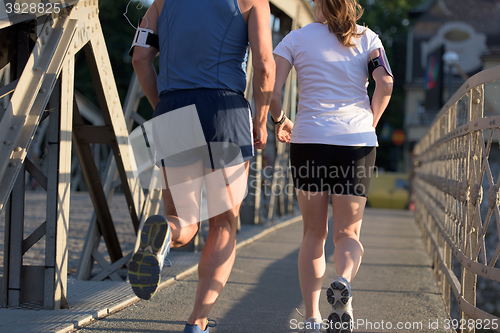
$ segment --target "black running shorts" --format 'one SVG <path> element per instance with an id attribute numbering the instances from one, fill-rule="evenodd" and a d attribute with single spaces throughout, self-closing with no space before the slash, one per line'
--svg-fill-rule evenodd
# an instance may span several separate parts
<path id="1" fill-rule="evenodd" d="M 320 192 L 327 191 L 333 194 L 344 195 L 353 195 L 367 197 L 371 181 L 372 176 L 376 175 L 377 170 L 375 166 L 376 152 L 376 147 L 356 146 L 343 146 L 323 144 L 302 144 L 292 143 L 290 147 L 291 171 L 294 182 L 294 187 L 298 189 L 310 192 Z"/>

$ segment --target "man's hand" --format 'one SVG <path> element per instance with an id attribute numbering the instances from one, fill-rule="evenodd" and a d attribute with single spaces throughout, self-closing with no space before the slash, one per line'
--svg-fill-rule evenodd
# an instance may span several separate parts
<path id="1" fill-rule="evenodd" d="M 264 149 L 266 145 L 268 136 L 266 124 L 265 122 L 261 122 L 259 123 L 254 120 L 253 129 L 254 145 L 256 149 Z"/>

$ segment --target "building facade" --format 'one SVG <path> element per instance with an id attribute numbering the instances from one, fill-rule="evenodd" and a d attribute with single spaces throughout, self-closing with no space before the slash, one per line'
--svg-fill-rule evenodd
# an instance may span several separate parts
<path id="1" fill-rule="evenodd" d="M 415 143 L 419 141 L 428 130 L 431 123 L 441 107 L 470 76 L 485 69 L 500 65 L 500 0 L 427 0 L 413 10 L 410 15 L 416 20 L 406 39 L 406 58 L 398 61 L 405 61 L 406 67 L 405 80 L 405 128 L 407 135 L 405 166 L 410 169 L 411 163 L 411 152 Z M 500 104 L 496 101 L 490 100 L 484 114 L 500 114 Z M 493 84 L 485 89 L 497 89 L 497 85 Z M 493 94 L 487 94 L 490 99 Z"/>

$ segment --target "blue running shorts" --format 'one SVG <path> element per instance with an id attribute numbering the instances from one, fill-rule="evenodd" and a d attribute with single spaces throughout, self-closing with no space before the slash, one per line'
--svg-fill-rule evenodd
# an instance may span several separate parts
<path id="1" fill-rule="evenodd" d="M 160 134 L 155 137 L 168 137 L 168 141 L 164 139 L 157 143 L 173 153 L 163 153 L 161 157 L 161 165 L 168 167 L 181 167 L 190 165 L 202 159 L 204 167 L 215 170 L 240 164 L 251 159 L 254 154 L 251 113 L 250 105 L 243 94 L 223 89 L 194 89 L 190 90 L 179 90 L 160 94 L 160 100 L 153 114 L 153 121 L 165 121 L 165 119 L 174 119 L 165 123 L 156 124 L 157 131 L 175 131 L 175 135 L 168 136 Z M 187 111 L 192 113 L 169 118 L 159 116 Z M 192 142 L 192 137 L 198 137 L 194 147 L 190 147 L 186 142 Z M 194 111 L 193 104 L 197 110 Z"/>

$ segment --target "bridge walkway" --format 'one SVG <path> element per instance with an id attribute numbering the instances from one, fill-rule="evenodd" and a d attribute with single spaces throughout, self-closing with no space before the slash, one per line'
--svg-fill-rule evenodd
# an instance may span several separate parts
<path id="1" fill-rule="evenodd" d="M 358 275 L 352 284 L 354 296 L 353 301 L 358 332 L 445 332 L 444 321 L 448 317 L 432 271 L 432 261 L 425 249 L 421 234 L 410 211 L 367 209 L 361 235 L 362 242 L 365 248 L 365 255 Z M 171 257 L 173 268 L 165 269 L 162 278 L 162 289 L 149 301 L 142 301 L 137 299 L 126 282 L 103 281 L 80 281 L 68 277 L 68 301 L 71 309 L 54 311 L 48 310 L 28 311 L 24 309 L 0 308 L 0 332 L 69 332 L 77 330 L 82 333 L 111 332 L 180 332 L 190 312 L 197 281 L 196 268 L 199 254 L 191 252 L 174 252 Z M 296 263 L 301 239 L 302 226 L 300 216 L 265 226 L 243 226 L 238 236 L 239 247 L 234 268 L 227 286 L 210 315 L 219 323 L 211 332 L 297 332 L 301 318 L 295 309 L 304 312 L 299 287 Z M 329 282 L 335 275 L 333 260 L 334 248 L 330 238 L 327 248 L 327 278 L 323 287 L 325 293 Z M 74 208 L 76 200 L 80 200 L 81 214 L 85 211 L 86 197 L 77 195 L 71 200 Z M 321 305 L 321 310 L 325 319 L 329 313 L 329 304 L 323 299 Z M 78 229 L 78 213 L 74 212 L 70 229 Z M 74 236 L 74 246 L 79 247 L 78 232 Z M 435 329 L 436 321 L 440 322 L 439 329 Z"/>

